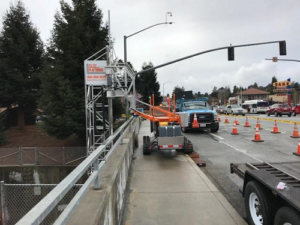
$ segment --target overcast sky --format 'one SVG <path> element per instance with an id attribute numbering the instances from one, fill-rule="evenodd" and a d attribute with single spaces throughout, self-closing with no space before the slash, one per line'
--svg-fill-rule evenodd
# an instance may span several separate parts
<path id="1" fill-rule="evenodd" d="M 143 63 L 151 61 L 154 65 L 158 65 L 170 61 L 199 52 L 224 46 L 272 41 L 287 40 L 287 55 L 279 58 L 300 60 L 300 35 L 300 0 L 253 0 L 249 1 L 235 0 L 129 0 L 97 0 L 97 4 L 104 14 L 104 20 L 107 21 L 108 11 L 110 9 L 111 19 L 111 28 L 112 36 L 115 40 L 115 48 L 118 58 L 123 59 L 123 35 L 129 35 L 156 23 L 166 22 L 166 12 L 172 12 L 172 17 L 167 19 L 176 23 L 171 25 L 163 25 L 152 28 L 128 39 L 127 45 L 128 53 L 128 61 L 132 62 L 136 70 L 140 70 Z M 162 93 L 164 83 L 164 94 L 171 93 L 175 85 L 184 86 L 186 90 L 190 90 L 210 93 L 214 87 L 241 85 L 247 87 L 255 82 L 260 86 L 264 86 L 271 82 L 272 76 L 276 76 L 280 81 L 289 78 L 300 83 L 300 63 L 290 62 L 280 62 L 274 63 L 264 59 L 279 55 L 279 48 L 277 44 L 235 49 L 235 61 L 227 61 L 227 51 L 223 50 L 195 57 L 157 70 Z M 32 22 L 37 26 L 45 43 L 50 36 L 55 12 L 60 9 L 59 0 L 23 0 L 27 9 L 30 13 Z M 9 8 L 10 0 L 0 0 L 0 14 L 3 15 Z M 2 29 L 2 16 L 0 20 Z"/>

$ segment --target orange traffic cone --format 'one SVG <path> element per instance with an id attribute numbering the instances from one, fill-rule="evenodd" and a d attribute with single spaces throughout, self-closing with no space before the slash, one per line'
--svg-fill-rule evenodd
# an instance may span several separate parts
<path id="1" fill-rule="evenodd" d="M 293 135 L 290 137 L 295 138 L 300 138 L 300 137 L 296 123 L 294 125 Z"/>
<path id="2" fill-rule="evenodd" d="M 244 127 L 251 127 L 249 123 L 247 116 L 246 119 Z"/>
<path id="3" fill-rule="evenodd" d="M 227 116 L 225 118 L 225 122 L 223 123 L 229 123 Z"/>
<path id="4" fill-rule="evenodd" d="M 239 125 L 239 123 L 236 117 L 235 118 L 234 124 L 235 123 L 237 125 Z"/>
<path id="5" fill-rule="evenodd" d="M 221 122 L 221 118 L 222 117 L 218 116 L 218 122 Z"/>
<path id="6" fill-rule="evenodd" d="M 256 128 L 254 140 L 251 141 L 256 142 L 263 142 L 263 139 L 262 141 L 259 133 L 259 129 L 257 126 Z"/>
<path id="7" fill-rule="evenodd" d="M 196 114 L 194 114 L 194 118 L 192 126 L 192 128 L 199 128 L 199 124 L 198 123 Z"/>
<path id="8" fill-rule="evenodd" d="M 258 128 L 259 130 L 263 130 L 262 129 L 259 122 L 259 117 L 257 120 L 256 128 Z"/>
<path id="9" fill-rule="evenodd" d="M 274 127 L 272 132 L 270 133 L 277 134 L 282 133 L 280 132 L 279 132 L 276 121 L 275 119 L 274 123 Z"/>
<path id="10" fill-rule="evenodd" d="M 292 154 L 299 156 L 300 156 L 300 138 L 299 140 L 297 152 L 295 152 Z"/>
<path id="11" fill-rule="evenodd" d="M 230 134 L 234 135 L 238 135 L 239 134 L 237 130 L 236 124 L 234 121 L 232 133 Z"/>

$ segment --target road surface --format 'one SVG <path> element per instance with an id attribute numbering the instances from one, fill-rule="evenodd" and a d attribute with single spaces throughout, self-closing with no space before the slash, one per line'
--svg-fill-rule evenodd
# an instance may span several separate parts
<path id="1" fill-rule="evenodd" d="M 242 180 L 235 175 L 230 173 L 230 163 L 262 162 L 263 161 L 272 162 L 295 161 L 300 161 L 300 157 L 294 155 L 291 153 L 296 152 L 299 139 L 289 137 L 293 134 L 294 122 L 300 123 L 300 115 L 293 117 L 284 116 L 280 117 L 261 115 L 248 115 L 251 128 L 244 128 L 245 117 L 237 117 L 240 124 L 237 128 L 239 135 L 231 135 L 233 125 L 234 117 L 228 117 L 230 124 L 224 124 L 225 116 L 221 115 L 220 130 L 216 133 L 204 132 L 192 132 L 185 134 L 193 143 L 195 149 L 206 162 L 207 166 L 203 170 L 211 180 L 218 188 L 244 219 L 246 217 L 244 203 L 242 196 L 239 192 L 239 187 L 242 186 Z M 257 120 L 252 117 L 260 117 L 260 123 L 263 129 L 259 131 L 263 142 L 253 142 L 255 131 L 255 127 Z M 274 124 L 273 119 L 278 120 L 277 125 L 281 134 L 271 134 Z"/>

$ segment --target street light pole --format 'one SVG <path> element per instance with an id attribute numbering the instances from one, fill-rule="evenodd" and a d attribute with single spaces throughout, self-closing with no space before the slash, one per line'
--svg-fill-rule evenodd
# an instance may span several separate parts
<path id="1" fill-rule="evenodd" d="M 164 96 L 164 84 L 169 83 L 171 82 L 169 81 L 165 82 L 163 84 L 163 98 Z"/>
<path id="2" fill-rule="evenodd" d="M 158 23 L 143 29 L 130 35 L 126 36 L 124 36 L 124 63 L 127 64 L 127 38 L 131 37 L 146 30 L 156 26 L 163 25 L 172 24 L 175 22 L 167 22 L 167 17 L 168 15 L 172 16 L 172 14 L 171 12 L 167 12 L 166 15 L 166 22 L 162 23 Z M 133 83 L 133 87 L 132 85 L 133 91 L 132 108 L 135 108 L 136 100 L 136 93 L 135 80 L 135 76 L 132 81 Z M 125 73 L 125 85 L 127 88 L 127 73 Z M 126 112 L 128 115 L 128 103 L 126 100 Z"/>

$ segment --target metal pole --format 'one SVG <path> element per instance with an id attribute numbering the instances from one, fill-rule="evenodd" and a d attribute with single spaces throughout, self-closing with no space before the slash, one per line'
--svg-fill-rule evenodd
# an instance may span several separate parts
<path id="1" fill-rule="evenodd" d="M 127 40 L 127 36 L 124 36 L 124 62 L 126 65 L 127 61 L 127 42 L 126 44 Z"/>
<path id="2" fill-rule="evenodd" d="M 2 225 L 5 225 L 6 224 L 6 220 L 5 205 L 5 199 L 4 186 L 4 184 L 5 186 L 4 181 L 1 181 L 0 185 L 1 197 L 1 211 Z"/>
<path id="3" fill-rule="evenodd" d="M 127 42 L 126 44 L 127 40 L 127 38 L 128 37 L 124 36 L 124 62 L 126 66 L 127 62 Z M 126 113 L 127 117 L 129 113 L 129 106 L 128 101 L 129 100 L 125 99 L 126 103 Z M 125 70 L 125 83 L 126 89 L 128 88 L 127 73 L 126 68 Z"/>
<path id="4" fill-rule="evenodd" d="M 101 95 L 102 93 L 101 99 L 102 97 L 101 103 L 102 101 L 102 114 L 103 122 L 102 120 L 103 124 L 103 131 L 102 142 L 104 142 L 106 138 L 105 133 L 106 135 L 106 128 L 105 113 L 105 98 L 104 93 L 105 95 L 104 88 L 105 87 L 101 86 L 101 93 L 102 91 Z"/>
<path id="5" fill-rule="evenodd" d="M 135 76 L 132 80 L 133 84 L 133 93 L 132 104 L 132 108 L 134 108 L 135 110 L 136 106 L 136 93 L 135 80 Z"/>
<path id="6" fill-rule="evenodd" d="M 227 49 L 231 47 L 232 48 L 244 47 L 260 45 L 271 44 L 278 43 L 281 41 L 274 41 L 270 42 L 266 42 L 258 43 L 248 44 L 232 46 L 228 46 L 219 48 L 213 49 L 208 50 L 194 54 L 168 62 L 151 68 L 144 70 L 142 70 L 136 73 L 135 75 L 141 74 L 147 72 L 163 67 L 167 66 L 168 65 L 173 64 L 177 62 L 185 60 L 193 57 L 207 53 L 216 51 L 221 50 Z"/>
<path id="7" fill-rule="evenodd" d="M 108 105 L 109 121 L 109 135 L 112 135 L 113 133 L 113 105 L 112 98 L 108 98 Z"/>

